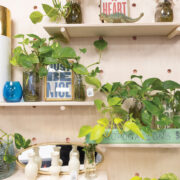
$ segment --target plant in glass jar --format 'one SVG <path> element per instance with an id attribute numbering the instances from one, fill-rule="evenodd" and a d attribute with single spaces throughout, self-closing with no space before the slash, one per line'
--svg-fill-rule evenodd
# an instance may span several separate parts
<path id="1" fill-rule="evenodd" d="M 25 140 L 23 136 L 17 133 L 13 134 L 8 134 L 1 129 L 0 130 L 0 179 L 3 179 L 8 177 L 13 174 L 13 173 L 15 169 L 15 164 L 16 158 L 14 150 L 14 143 L 17 149 L 19 149 L 23 148 L 24 149 L 28 148 L 31 142 L 31 139 Z"/>

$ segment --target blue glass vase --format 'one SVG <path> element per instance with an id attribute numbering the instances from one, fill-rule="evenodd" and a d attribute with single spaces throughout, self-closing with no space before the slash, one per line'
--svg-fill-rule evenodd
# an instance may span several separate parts
<path id="1" fill-rule="evenodd" d="M 20 102 L 22 97 L 22 88 L 19 82 L 17 81 L 13 82 L 11 81 L 7 81 L 4 86 L 3 93 L 4 99 L 8 102 Z"/>

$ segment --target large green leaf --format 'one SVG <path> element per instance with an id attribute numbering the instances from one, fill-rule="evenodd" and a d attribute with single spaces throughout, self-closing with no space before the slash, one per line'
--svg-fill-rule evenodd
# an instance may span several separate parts
<path id="1" fill-rule="evenodd" d="M 132 79 L 136 78 L 141 79 L 144 77 L 142 76 L 132 75 L 131 78 Z"/>
<path id="2" fill-rule="evenodd" d="M 94 102 L 98 111 L 100 111 L 104 103 L 102 100 L 98 99 L 94 100 Z"/>
<path id="3" fill-rule="evenodd" d="M 78 138 L 79 137 L 84 137 L 89 134 L 92 130 L 92 127 L 90 126 L 82 126 L 80 129 Z"/>
<path id="4" fill-rule="evenodd" d="M 102 89 L 108 92 L 111 92 L 112 86 L 110 83 L 106 83 L 106 84 L 102 86 Z"/>
<path id="5" fill-rule="evenodd" d="M 78 63 L 74 63 L 73 66 L 73 70 L 76 74 L 87 75 L 88 75 L 88 71 L 86 67 Z"/>
<path id="6" fill-rule="evenodd" d="M 145 89 L 146 90 L 147 89 L 158 90 L 162 90 L 163 89 L 163 85 L 161 80 L 157 78 L 151 78 L 147 79 L 144 81 L 142 86 L 144 90 Z"/>
<path id="7" fill-rule="evenodd" d="M 121 98 L 117 97 L 110 97 L 112 98 L 108 98 L 108 104 L 111 106 L 119 105 L 120 101 L 121 103 Z"/>
<path id="8" fill-rule="evenodd" d="M 18 64 L 27 69 L 32 69 L 33 67 L 33 63 L 29 57 L 29 56 L 22 54 L 20 54 L 17 61 L 18 61 Z"/>
<path id="9" fill-rule="evenodd" d="M 14 134 L 16 148 L 19 149 L 21 149 L 21 146 L 22 148 L 25 144 L 25 140 L 22 135 L 21 135 L 17 133 Z"/>
<path id="10" fill-rule="evenodd" d="M 102 118 L 98 120 L 97 123 L 105 127 L 105 128 L 108 127 L 109 124 L 109 120 L 106 118 Z"/>
<path id="11" fill-rule="evenodd" d="M 174 95 L 175 99 L 180 102 L 180 91 L 176 91 Z"/>
<path id="12" fill-rule="evenodd" d="M 130 130 L 136 134 L 143 139 L 144 139 L 144 137 L 138 126 L 133 122 L 131 121 L 126 121 L 123 128 L 125 129 L 129 129 Z"/>
<path id="13" fill-rule="evenodd" d="M 123 122 L 124 120 L 120 118 L 115 118 L 114 121 L 115 124 L 117 125 Z"/>
<path id="14" fill-rule="evenodd" d="M 143 110 L 141 113 L 142 122 L 146 125 L 149 126 L 151 126 L 152 120 L 152 115 L 147 112 L 149 111 Z"/>
<path id="15" fill-rule="evenodd" d="M 92 130 L 90 137 L 90 140 L 97 140 L 101 138 L 105 132 L 105 127 L 100 125 L 96 125 Z"/>
<path id="16" fill-rule="evenodd" d="M 101 82 L 99 81 L 100 80 L 94 77 L 86 76 L 85 79 L 86 83 L 91 84 L 89 85 L 94 85 L 95 87 L 99 89 L 101 86 Z"/>
<path id="17" fill-rule="evenodd" d="M 42 6 L 47 16 L 51 18 L 58 15 L 59 13 L 58 14 L 58 9 L 52 7 L 47 4 L 42 4 Z"/>
<path id="18" fill-rule="evenodd" d="M 33 54 L 30 54 L 28 58 L 33 64 L 35 64 L 39 63 L 39 59 L 37 55 Z"/>
<path id="19" fill-rule="evenodd" d="M 18 34 L 13 37 L 15 38 L 24 38 L 24 34 Z"/>
<path id="20" fill-rule="evenodd" d="M 42 13 L 38 11 L 35 11 L 31 13 L 30 16 L 31 21 L 35 24 L 41 22 L 43 18 L 43 14 Z"/>
<path id="21" fill-rule="evenodd" d="M 77 58 L 76 53 L 74 49 L 70 47 L 67 47 L 63 48 L 59 48 L 59 49 L 56 55 L 58 59 L 59 57 L 61 60 L 61 58 L 76 59 Z"/>
<path id="22" fill-rule="evenodd" d="M 175 128 L 180 128 L 180 115 L 176 115 L 173 117 L 173 121 Z"/>
<path id="23" fill-rule="evenodd" d="M 99 50 L 101 51 L 105 49 L 106 48 L 108 44 L 105 40 L 101 39 L 102 40 L 98 40 L 94 42 L 94 46 Z"/>
<path id="24" fill-rule="evenodd" d="M 176 89 L 180 89 L 180 84 L 178 84 L 178 83 L 174 81 L 169 80 L 164 82 L 163 81 L 163 85 L 165 89 L 175 90 Z"/>
<path id="25" fill-rule="evenodd" d="M 161 109 L 159 108 L 157 108 L 159 107 L 150 101 L 144 100 L 143 103 L 144 104 L 146 109 L 148 109 L 146 110 L 154 115 L 158 115 L 162 113 Z"/>
<path id="26" fill-rule="evenodd" d="M 38 49 L 38 50 L 40 54 L 40 55 L 48 53 L 52 51 L 52 48 L 48 46 L 44 46 Z"/>

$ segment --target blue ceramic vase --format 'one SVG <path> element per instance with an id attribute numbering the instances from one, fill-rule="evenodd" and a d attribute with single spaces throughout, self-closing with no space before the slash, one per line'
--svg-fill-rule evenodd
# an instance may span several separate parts
<path id="1" fill-rule="evenodd" d="M 19 82 L 17 81 L 13 82 L 11 81 L 7 81 L 4 86 L 3 93 L 4 98 L 6 101 L 7 102 L 20 102 L 22 97 L 22 88 Z"/>

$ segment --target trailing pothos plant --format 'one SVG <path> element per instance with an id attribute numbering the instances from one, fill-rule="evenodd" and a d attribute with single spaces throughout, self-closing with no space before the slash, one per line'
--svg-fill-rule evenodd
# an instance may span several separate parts
<path id="1" fill-rule="evenodd" d="M 48 39 L 44 38 L 40 38 L 40 37 L 34 34 L 29 34 L 25 35 L 21 34 L 19 34 L 14 37 L 20 39 L 19 43 L 18 41 L 19 46 L 16 47 L 13 51 L 13 56 L 10 62 L 12 65 L 21 67 L 26 71 L 30 71 L 37 72 L 41 78 L 42 77 L 47 76 L 48 72 L 47 67 L 47 65 L 60 63 L 65 67 L 70 69 L 77 74 L 83 75 L 85 77 L 85 81 L 89 84 L 94 85 L 98 90 L 101 86 L 101 82 L 100 81 L 96 76 L 100 71 L 99 66 L 94 69 L 89 70 L 91 67 L 100 64 L 100 62 L 102 55 L 102 51 L 107 47 L 107 43 L 104 39 L 100 38 L 100 39 L 95 41 L 94 44 L 95 48 L 98 50 L 99 54 L 99 59 L 98 61 L 87 66 L 87 67 L 80 63 L 80 56 L 78 56 L 73 48 L 69 47 L 64 47 L 58 42 L 57 42 L 55 38 L 51 37 Z M 79 49 L 81 53 L 85 53 L 88 51 L 84 48 L 80 49 Z"/>
<path id="2" fill-rule="evenodd" d="M 162 81 L 157 78 L 150 78 L 143 81 L 143 77 L 141 76 L 132 75 L 131 80 L 124 83 L 116 82 L 111 84 L 107 83 L 101 87 L 101 91 L 106 95 L 106 100 L 105 102 L 100 99 L 95 100 L 95 104 L 98 111 L 102 113 L 103 118 L 99 119 L 94 127 L 88 126 L 82 126 L 79 133 L 79 137 L 84 137 L 89 135 L 91 140 L 95 141 L 96 143 L 100 143 L 104 137 L 109 137 L 115 127 L 119 132 L 121 134 L 130 130 L 132 131 L 140 137 L 144 139 L 142 131 L 150 135 L 152 134 L 153 129 L 180 128 L 180 90 L 180 85 L 176 82 L 170 80 L 166 81 Z M 128 100 L 129 102 L 128 108 L 124 105 L 128 104 Z M 139 82 L 133 80 L 136 78 Z M 105 130 L 108 129 L 108 131 Z"/>
<path id="3" fill-rule="evenodd" d="M 63 4 L 58 0 L 52 0 L 53 6 L 51 6 L 47 4 L 42 4 L 42 7 L 46 15 L 47 16 L 49 17 L 51 21 L 60 21 L 62 17 L 67 18 L 65 17 L 69 17 L 68 16 L 71 11 L 70 1 L 69 3 L 68 1 L 65 5 L 61 5 Z M 33 23 L 35 24 L 41 22 L 44 16 L 40 11 L 35 11 L 30 14 L 30 18 L 32 22 Z"/>
<path id="4" fill-rule="evenodd" d="M 16 147 L 16 148 L 20 150 L 21 148 L 25 149 L 29 147 L 31 143 L 31 140 L 29 139 L 26 140 L 22 135 L 18 133 L 12 134 L 8 134 L 1 129 L 0 130 L 0 149 L 4 151 L 3 157 L 3 161 L 6 163 L 11 163 L 15 161 L 16 161 L 16 156 L 12 154 L 9 153 L 9 149 L 13 144 L 14 143 Z"/>

